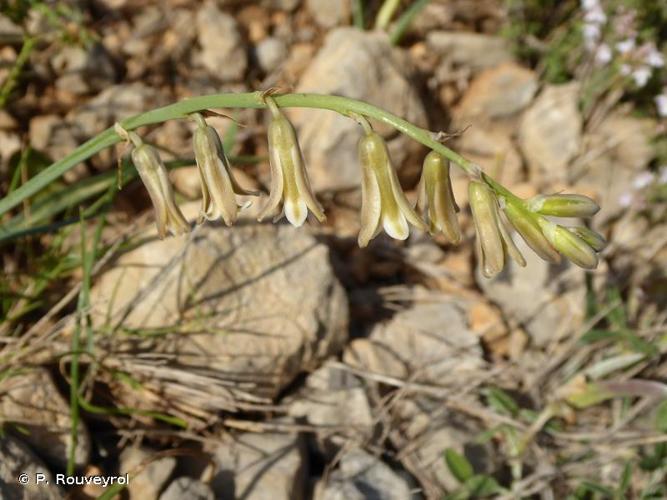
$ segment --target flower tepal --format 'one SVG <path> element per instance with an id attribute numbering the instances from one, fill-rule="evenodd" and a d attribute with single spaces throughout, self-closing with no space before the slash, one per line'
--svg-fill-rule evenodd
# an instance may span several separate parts
<path id="1" fill-rule="evenodd" d="M 418 189 L 419 196 L 418 201 L 418 206 L 429 222 L 431 235 L 441 231 L 449 241 L 455 244 L 460 242 L 462 237 L 458 221 L 456 216 L 457 208 L 454 198 L 449 172 L 449 163 L 438 153 L 431 150 L 424 160 L 421 178 Z"/>
<path id="2" fill-rule="evenodd" d="M 142 139 L 135 133 L 124 129 L 117 123 L 114 130 L 125 140 L 132 143 L 134 147 L 131 153 L 132 160 L 148 192 L 154 207 L 158 235 L 162 240 L 169 232 L 175 235 L 188 232 L 190 227 L 177 205 L 174 198 L 174 194 L 169 180 L 166 167 L 155 149 L 151 146 L 143 143 Z"/>
<path id="3" fill-rule="evenodd" d="M 200 223 L 205 219 L 210 220 L 223 219 L 226 225 L 230 226 L 236 221 L 239 207 L 244 206 L 236 197 L 240 195 L 256 195 L 257 193 L 245 190 L 239 186 L 233 175 L 219 136 L 216 130 L 207 124 L 201 114 L 196 113 L 191 116 L 197 124 L 193 137 L 194 152 L 200 178 L 202 191 L 202 204 L 198 221 Z"/>
<path id="4" fill-rule="evenodd" d="M 321 223 L 326 220 L 323 210 L 312 192 L 303 159 L 294 128 L 287 118 L 280 110 L 271 97 L 266 96 L 265 100 L 272 113 L 272 119 L 268 130 L 269 158 L 271 170 L 271 182 L 269 198 L 259 215 L 258 220 L 263 220 L 267 215 L 276 214 L 282 201 L 282 212 L 275 218 L 278 219 L 284 214 L 288 221 L 297 228 L 304 224 L 309 209 Z"/>
<path id="5" fill-rule="evenodd" d="M 406 239 L 409 234 L 408 222 L 425 231 L 427 227 L 410 205 L 402 190 L 396 173 L 391 163 L 384 140 L 367 125 L 365 133 L 359 142 L 359 154 L 362 171 L 362 193 L 361 226 L 358 242 L 361 247 L 365 247 L 383 228 L 390 237 L 402 240 Z"/>

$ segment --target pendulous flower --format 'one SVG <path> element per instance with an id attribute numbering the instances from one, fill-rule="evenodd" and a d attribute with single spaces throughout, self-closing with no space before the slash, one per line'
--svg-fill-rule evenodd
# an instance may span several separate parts
<path id="1" fill-rule="evenodd" d="M 432 150 L 424 159 L 421 177 L 418 188 L 418 206 L 420 210 L 426 217 L 430 233 L 442 232 L 449 241 L 455 244 L 460 242 L 462 237 L 456 213 L 457 209 L 452 189 L 449 171 L 449 163 L 438 153 Z"/>
<path id="2" fill-rule="evenodd" d="M 122 138 L 134 145 L 130 156 L 148 192 L 154 207 L 158 235 L 162 240 L 168 232 L 176 235 L 188 232 L 190 227 L 177 205 L 174 198 L 174 194 L 170 183 L 166 167 L 155 149 L 151 146 L 143 143 L 142 139 L 134 132 L 124 130 L 120 124 L 115 124 L 115 130 Z"/>
<path id="3" fill-rule="evenodd" d="M 383 228 L 389 236 L 396 239 L 405 240 L 409 234 L 408 222 L 420 229 L 425 230 L 429 229 L 410 205 L 402 190 L 396 173 L 391 163 L 385 142 L 381 136 L 371 130 L 369 125 L 364 135 L 360 140 L 358 148 L 362 173 L 362 192 L 361 225 L 358 241 L 360 247 L 365 247 Z"/>
<path id="4" fill-rule="evenodd" d="M 193 137 L 194 152 L 200 178 L 202 191 L 202 204 L 199 215 L 198 224 L 205 220 L 218 220 L 221 216 L 227 226 L 232 225 L 237 219 L 239 207 L 245 206 L 237 200 L 237 196 L 246 195 L 257 195 L 258 193 L 241 188 L 234 177 L 219 136 L 216 130 L 207 124 L 201 114 L 197 113 L 191 115 L 197 125 Z"/>
<path id="5" fill-rule="evenodd" d="M 477 236 L 476 245 L 479 258 L 481 262 L 482 272 L 485 277 L 490 278 L 500 273 L 504 267 L 506 252 L 522 267 L 526 265 L 526 261 L 514 243 L 499 212 L 498 201 L 493 191 L 483 182 L 472 181 L 469 185 L 469 192 L 470 204 Z"/>
<path id="6" fill-rule="evenodd" d="M 271 173 L 271 182 L 269 198 L 259 215 L 258 220 L 262 220 L 268 215 L 276 213 L 282 201 L 282 213 L 273 220 L 279 219 L 284 214 L 289 222 L 296 227 L 304 225 L 309 209 L 321 223 L 326 220 L 323 210 L 312 192 L 303 159 L 294 128 L 287 118 L 280 110 L 273 99 L 267 96 L 265 100 L 272 114 L 272 120 L 268 129 L 268 138 Z"/>

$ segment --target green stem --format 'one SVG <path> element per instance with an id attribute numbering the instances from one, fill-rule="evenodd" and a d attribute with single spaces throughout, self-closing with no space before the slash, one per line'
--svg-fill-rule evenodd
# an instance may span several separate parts
<path id="1" fill-rule="evenodd" d="M 395 12 L 400 5 L 400 0 L 385 0 L 382 5 L 380 9 L 376 18 L 375 27 L 376 30 L 385 30 L 392 18 Z"/>
<path id="2" fill-rule="evenodd" d="M 10 72 L 0 90 L 0 109 L 5 107 L 6 103 L 17 83 L 24 66 L 28 61 L 29 57 L 33 50 L 37 41 L 37 39 L 33 37 L 26 37 L 15 62 Z"/>
<path id="3" fill-rule="evenodd" d="M 481 172 L 477 165 L 437 141 L 432 132 L 417 126 L 389 112 L 365 102 L 344 97 L 314 94 L 287 94 L 271 96 L 279 107 L 293 107 L 331 110 L 347 116 L 354 113 L 380 121 L 393 127 L 400 132 L 427 146 L 458 165 L 471 176 L 478 176 Z M 122 127 L 129 131 L 143 126 L 161 123 L 169 120 L 186 118 L 189 114 L 215 108 L 239 108 L 262 109 L 267 107 L 263 93 L 258 91 L 250 93 L 222 94 L 195 97 L 136 115 L 121 122 Z M 68 156 L 54 163 L 0 201 L 0 216 L 60 177 L 73 167 L 97 153 L 121 141 L 119 135 L 110 127 L 78 147 Z"/>
<path id="4" fill-rule="evenodd" d="M 397 45 L 405 32 L 409 27 L 415 17 L 431 0 L 417 0 L 407 9 L 399 19 L 390 35 L 390 41 L 392 45 Z"/>

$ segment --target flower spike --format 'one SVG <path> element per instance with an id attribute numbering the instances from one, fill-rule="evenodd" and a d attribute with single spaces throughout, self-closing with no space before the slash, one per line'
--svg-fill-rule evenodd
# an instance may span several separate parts
<path id="1" fill-rule="evenodd" d="M 151 146 L 143 143 L 142 139 L 134 132 L 125 130 L 120 124 L 116 123 L 114 129 L 119 136 L 128 142 L 132 143 L 134 147 L 131 153 L 132 160 L 148 192 L 154 207 L 158 235 L 162 240 L 168 232 L 176 235 L 188 232 L 191 228 L 175 202 L 174 194 L 168 176 L 166 167 L 155 149 Z"/>
<path id="2" fill-rule="evenodd" d="M 427 227 L 410 205 L 402 190 L 396 173 L 391 163 L 385 142 L 377 133 L 373 132 L 368 123 L 364 119 L 362 123 L 366 131 L 364 135 L 359 142 L 359 153 L 362 170 L 362 194 L 361 227 L 358 239 L 359 246 L 365 247 L 383 228 L 389 236 L 402 240 L 406 239 L 409 234 L 408 222 L 420 229 L 427 231 Z"/>
<path id="3" fill-rule="evenodd" d="M 208 220 L 218 220 L 221 216 L 227 226 L 232 225 L 237 219 L 239 207 L 243 207 L 244 203 L 239 203 L 236 196 L 243 195 L 258 195 L 253 191 L 247 191 L 240 187 L 234 177 L 217 131 L 206 123 L 201 113 L 193 113 L 192 117 L 197 125 L 193 138 L 194 153 L 200 177 L 202 193 L 202 204 L 199 215 L 198 223 Z"/>
<path id="4" fill-rule="evenodd" d="M 425 216 L 429 225 L 431 235 L 441 231 L 451 243 L 456 244 L 460 242 L 462 237 L 456 214 L 458 208 L 455 202 L 449 172 L 449 164 L 439 153 L 432 151 L 424 158 L 422 173 L 418 188 L 418 207 Z"/>
<path id="5" fill-rule="evenodd" d="M 274 220 L 279 219 L 284 214 L 290 223 L 296 227 L 303 225 L 309 209 L 321 223 L 326 220 L 323 210 L 312 192 L 301 152 L 293 125 L 281 111 L 270 96 L 266 95 L 264 99 L 272 114 L 272 120 L 269 126 L 268 133 L 269 152 L 271 172 L 271 182 L 269 198 L 258 216 L 259 221 L 263 220 L 267 215 L 276 213 L 282 201 L 282 212 Z"/>

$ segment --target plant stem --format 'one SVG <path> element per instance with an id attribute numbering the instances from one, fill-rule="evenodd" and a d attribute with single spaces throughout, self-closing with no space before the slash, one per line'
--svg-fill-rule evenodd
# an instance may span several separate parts
<path id="1" fill-rule="evenodd" d="M 315 94 L 285 94 L 271 96 L 278 106 L 284 108 L 293 107 L 331 110 L 347 116 L 354 113 L 386 123 L 402 133 L 427 146 L 458 165 L 471 176 L 478 176 L 481 172 L 478 166 L 445 146 L 436 140 L 433 133 L 415 125 L 387 111 L 365 102 L 345 97 Z M 262 109 L 267 107 L 263 92 L 241 93 L 216 94 L 191 98 L 143 113 L 121 121 L 123 128 L 129 131 L 142 126 L 161 123 L 169 120 L 186 118 L 189 114 L 215 108 L 239 108 Z M 0 201 L 0 216 L 60 177 L 67 171 L 96 153 L 121 141 L 114 128 L 110 127 L 81 145 L 66 157 L 54 163 Z"/>
<path id="2" fill-rule="evenodd" d="M 385 30 L 392 18 L 395 12 L 400 5 L 400 0 L 384 0 L 376 18 L 375 27 L 376 30 Z"/>
<path id="3" fill-rule="evenodd" d="M 403 13 L 396 23 L 394 28 L 390 35 L 390 41 L 392 45 L 397 45 L 405 32 L 416 16 L 431 0 L 417 0 Z"/>
<path id="4" fill-rule="evenodd" d="M 33 50 L 37 41 L 37 39 L 33 37 L 26 37 L 16 60 L 0 90 L 0 109 L 4 108 L 6 103 L 15 87 L 17 83 L 24 66 L 28 61 L 29 57 Z"/>

